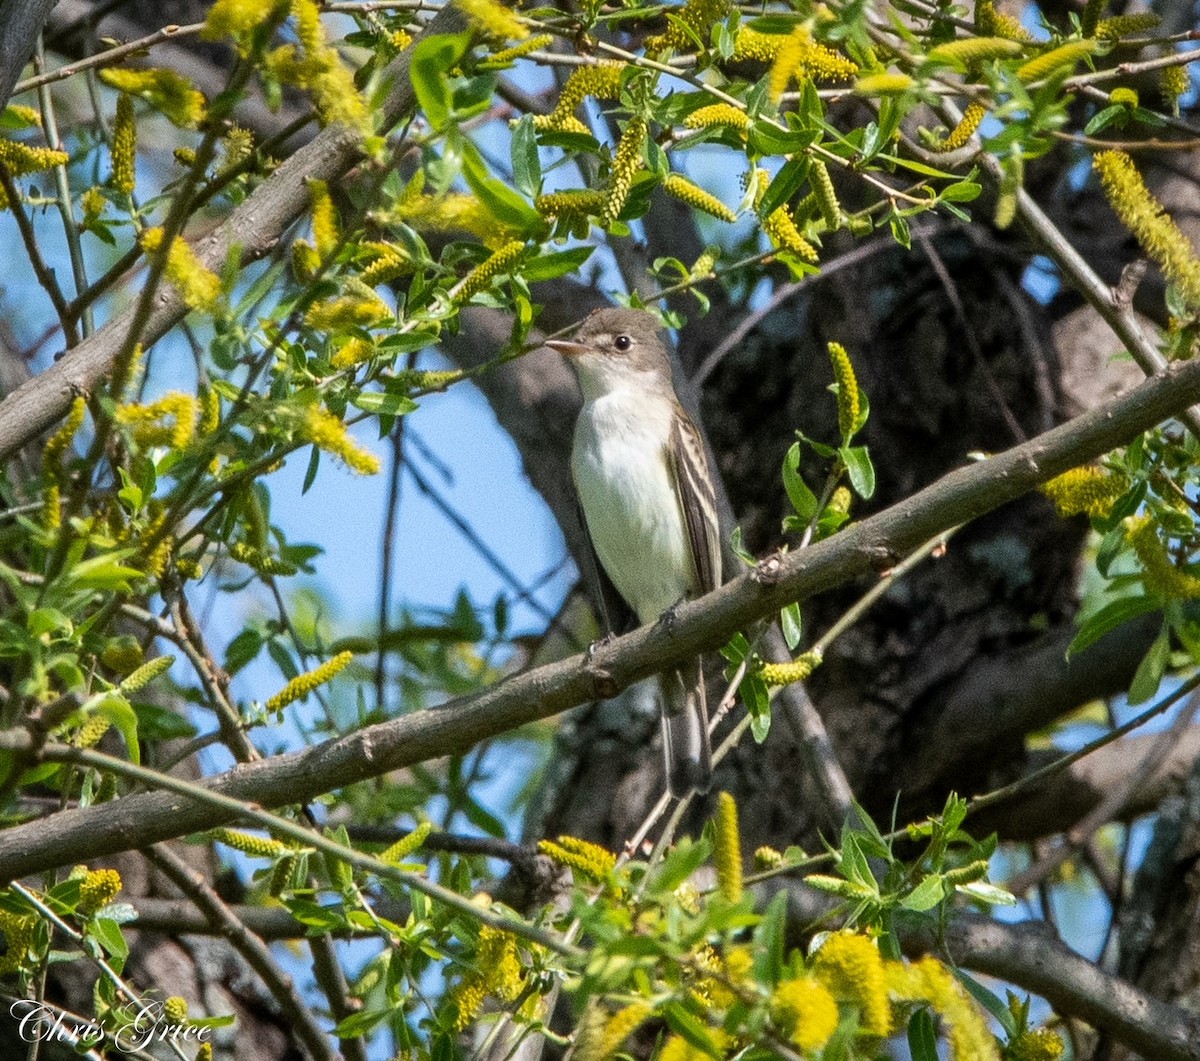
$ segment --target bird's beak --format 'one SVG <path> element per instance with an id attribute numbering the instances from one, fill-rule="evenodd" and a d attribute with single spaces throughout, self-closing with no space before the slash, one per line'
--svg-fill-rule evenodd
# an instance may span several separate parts
<path id="1" fill-rule="evenodd" d="M 586 355 L 591 352 L 591 348 L 584 344 L 567 340 L 547 340 L 544 345 L 554 350 L 559 353 L 569 357 Z"/>

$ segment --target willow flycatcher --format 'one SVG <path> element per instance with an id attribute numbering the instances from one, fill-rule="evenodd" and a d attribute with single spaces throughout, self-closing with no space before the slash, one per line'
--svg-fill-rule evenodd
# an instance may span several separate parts
<path id="1" fill-rule="evenodd" d="M 615 308 L 596 311 L 587 318 L 572 341 L 552 340 L 547 345 L 570 358 L 585 400 L 575 428 L 571 466 L 590 539 L 607 576 L 643 625 L 656 621 L 684 599 L 698 597 L 720 586 L 720 543 L 713 484 L 700 434 L 674 393 L 669 355 L 653 315 L 641 310 Z M 664 750 L 669 789 L 675 797 L 710 787 L 712 763 L 703 677 L 699 658 L 660 676 Z"/>

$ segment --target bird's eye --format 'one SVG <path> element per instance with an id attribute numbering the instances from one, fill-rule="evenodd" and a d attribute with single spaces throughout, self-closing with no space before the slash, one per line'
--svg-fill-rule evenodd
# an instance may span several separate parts
<path id="1" fill-rule="evenodd" d="M 627 335 L 617 335 L 614 341 L 614 345 L 617 350 L 623 352 L 628 351 L 632 345 L 632 339 Z"/>

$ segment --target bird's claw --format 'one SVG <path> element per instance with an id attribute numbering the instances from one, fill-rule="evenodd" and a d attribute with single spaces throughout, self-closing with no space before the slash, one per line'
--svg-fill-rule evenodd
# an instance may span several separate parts
<path id="1" fill-rule="evenodd" d="M 596 653 L 599 649 L 605 647 L 615 640 L 615 634 L 610 631 L 601 637 L 592 641 L 588 646 L 586 650 L 586 657 L 589 662 L 593 660 Z"/>

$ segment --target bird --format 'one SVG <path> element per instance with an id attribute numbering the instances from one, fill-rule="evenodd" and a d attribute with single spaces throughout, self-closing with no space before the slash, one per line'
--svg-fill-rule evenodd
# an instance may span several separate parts
<path id="1" fill-rule="evenodd" d="M 643 625 L 671 616 L 679 602 L 701 596 L 721 585 L 721 551 L 714 485 L 699 430 L 678 399 L 672 379 L 671 360 L 656 317 L 644 310 L 606 307 L 588 315 L 572 339 L 551 339 L 545 344 L 566 357 L 576 374 L 584 400 L 572 436 L 571 471 L 588 534 L 606 576 Z M 697 658 L 660 675 L 665 770 L 670 794 L 681 798 L 693 791 L 706 792 L 711 782 L 712 758 L 701 660 Z"/>

